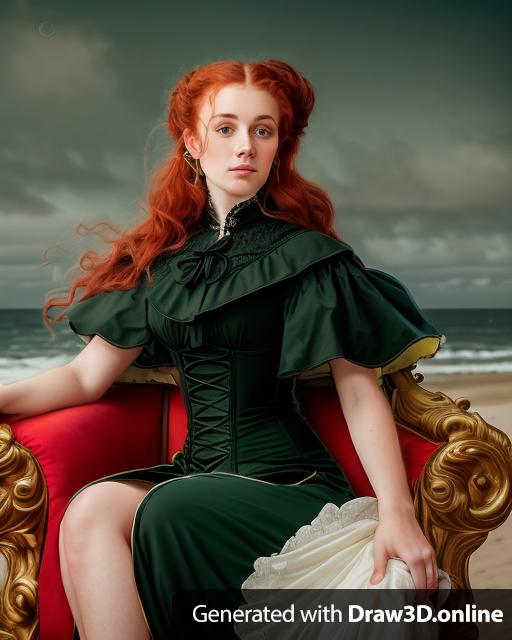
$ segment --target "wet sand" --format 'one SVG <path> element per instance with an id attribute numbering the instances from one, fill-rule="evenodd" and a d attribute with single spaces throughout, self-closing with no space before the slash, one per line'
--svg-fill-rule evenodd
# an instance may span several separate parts
<path id="1" fill-rule="evenodd" d="M 463 396 L 469 398 L 471 405 L 468 410 L 479 413 L 484 420 L 503 431 L 512 439 L 512 374 L 471 374 L 447 376 L 425 374 L 425 378 L 421 385 L 425 388 L 436 391 L 441 391 L 453 399 Z M 512 516 L 498 528 L 489 533 L 487 540 L 471 555 L 469 568 L 471 587 L 476 588 L 512 588 Z"/>

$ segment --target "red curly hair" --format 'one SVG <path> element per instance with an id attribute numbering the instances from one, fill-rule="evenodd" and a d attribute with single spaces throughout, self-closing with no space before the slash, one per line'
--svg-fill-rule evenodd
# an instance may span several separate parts
<path id="1" fill-rule="evenodd" d="M 186 243 L 190 230 L 200 218 L 206 204 L 207 193 L 204 182 L 195 182 L 193 170 L 182 155 L 186 149 L 182 135 L 186 128 L 195 131 L 200 107 L 205 96 L 211 94 L 211 99 L 225 86 L 232 83 L 247 84 L 270 93 L 278 102 L 280 114 L 279 131 L 279 144 L 276 161 L 262 190 L 264 214 L 339 238 L 334 228 L 334 207 L 327 193 L 320 186 L 301 177 L 294 167 L 300 141 L 314 106 L 315 98 L 313 87 L 307 79 L 287 63 L 273 58 L 259 62 L 242 63 L 234 60 L 219 61 L 195 68 L 184 76 L 171 92 L 167 122 L 168 131 L 175 143 L 174 152 L 152 173 L 147 200 L 149 215 L 140 225 L 115 240 L 107 240 L 113 246 L 109 255 L 103 257 L 92 251 L 84 253 L 78 261 L 81 273 L 73 282 L 67 298 L 50 297 L 44 303 L 42 312 L 44 325 L 54 334 L 51 325 L 65 318 L 65 312 L 55 319 L 49 318 L 49 310 L 54 307 L 67 307 L 73 304 L 77 288 L 85 288 L 82 300 L 104 291 L 133 288 L 137 284 L 144 270 L 151 282 L 150 266 L 159 254 L 178 250 Z M 107 223 L 101 223 L 89 231 L 102 234 L 96 227 L 113 227 Z M 266 210 L 269 195 L 273 205 L 272 211 Z"/>

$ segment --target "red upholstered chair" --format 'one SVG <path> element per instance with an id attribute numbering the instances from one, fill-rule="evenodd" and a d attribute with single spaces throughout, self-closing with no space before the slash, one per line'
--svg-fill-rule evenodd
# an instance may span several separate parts
<path id="1" fill-rule="evenodd" d="M 14 638 L 32 640 L 40 632 L 40 640 L 72 640 L 73 623 L 60 577 L 58 550 L 58 529 L 68 500 L 81 487 L 93 480 L 123 470 L 154 465 L 171 460 L 174 453 L 182 448 L 187 429 L 185 407 L 179 386 L 164 384 L 128 384 L 118 381 L 99 401 L 31 417 L 0 415 L 0 631 L 12 633 Z M 485 540 L 487 533 L 505 521 L 512 506 L 511 486 L 511 442 L 504 433 L 487 423 L 476 413 L 468 412 L 469 402 L 465 397 L 454 401 L 441 392 L 433 392 L 421 386 L 422 377 L 406 369 L 384 376 L 382 383 L 395 415 L 401 446 L 418 518 L 424 531 L 436 550 L 439 565 L 449 573 L 457 587 L 468 587 L 468 565 L 470 554 Z M 332 380 L 320 367 L 315 375 L 303 375 L 297 384 L 296 394 L 303 412 L 346 473 L 357 495 L 374 495 L 351 441 Z"/>

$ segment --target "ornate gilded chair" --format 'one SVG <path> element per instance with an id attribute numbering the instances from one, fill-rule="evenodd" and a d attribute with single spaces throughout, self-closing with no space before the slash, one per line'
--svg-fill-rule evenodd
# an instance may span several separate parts
<path id="1" fill-rule="evenodd" d="M 176 369 L 142 371 L 131 366 L 99 401 L 31 417 L 0 415 L 0 638 L 23 639 L 71 640 L 73 624 L 60 577 L 58 550 L 58 528 L 69 498 L 83 485 L 95 479 L 127 469 L 149 466 L 171 460 L 174 453 L 181 449 L 186 435 L 186 414 Z M 504 522 L 512 507 L 512 449 L 510 439 L 497 428 L 487 423 L 479 414 L 469 411 L 470 403 L 466 397 L 454 400 L 440 391 L 432 391 L 420 385 L 424 377 L 408 368 L 384 375 L 379 381 L 394 411 L 403 456 L 419 522 L 436 551 L 438 564 L 451 575 L 455 588 L 469 587 L 468 568 L 470 556 L 485 540 L 489 532 Z M 295 391 L 302 411 L 344 470 L 357 495 L 375 495 L 354 450 L 327 364 L 299 377 Z"/>

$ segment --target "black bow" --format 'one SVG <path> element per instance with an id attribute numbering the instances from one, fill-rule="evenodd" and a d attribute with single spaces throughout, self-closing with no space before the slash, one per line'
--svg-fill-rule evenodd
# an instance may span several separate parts
<path id="1" fill-rule="evenodd" d="M 190 287 L 194 287 L 204 275 L 207 284 L 211 284 L 219 280 L 226 272 L 229 268 L 231 261 L 228 255 L 219 252 L 229 244 L 231 236 L 226 236 L 215 244 L 219 244 L 219 248 L 209 248 L 202 250 L 194 250 L 184 254 L 177 259 L 172 264 L 172 268 L 176 281 L 181 284 L 184 284 Z M 217 275 L 213 275 L 220 264 Z"/>

